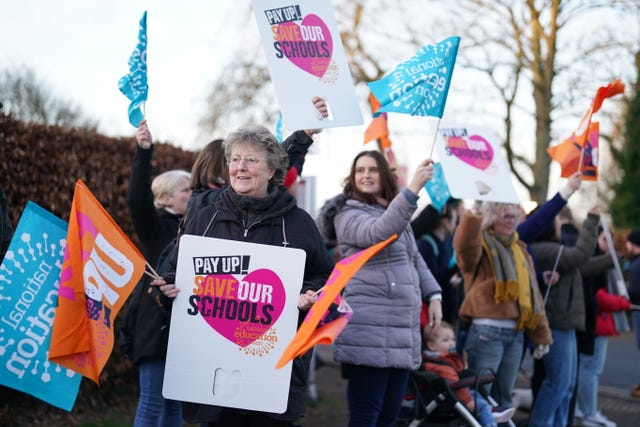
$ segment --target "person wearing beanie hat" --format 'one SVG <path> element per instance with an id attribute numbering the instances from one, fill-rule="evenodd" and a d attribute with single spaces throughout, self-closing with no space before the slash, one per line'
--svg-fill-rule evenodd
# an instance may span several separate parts
<path id="1" fill-rule="evenodd" d="M 629 295 L 632 305 L 640 305 L 640 230 L 634 229 L 628 234 L 626 241 L 626 248 L 628 251 L 630 259 L 629 276 Z M 638 346 L 640 349 L 640 312 L 634 310 L 632 313 L 633 328 L 635 332 Z M 633 397 L 640 398 L 640 382 L 632 389 L 631 394 Z"/>

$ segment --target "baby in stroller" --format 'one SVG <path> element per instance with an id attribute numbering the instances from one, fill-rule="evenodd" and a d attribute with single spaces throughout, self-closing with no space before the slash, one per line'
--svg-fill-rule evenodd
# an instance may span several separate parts
<path id="1" fill-rule="evenodd" d="M 509 422 L 515 412 L 515 408 L 510 408 L 503 411 L 498 411 L 486 400 L 490 397 L 485 397 L 479 390 L 479 385 L 493 382 L 493 373 L 478 378 L 473 372 L 466 369 L 465 363 L 455 350 L 456 339 L 453 326 L 443 321 L 440 326 L 434 330 L 427 325 L 423 330 L 423 341 L 424 345 L 423 358 L 423 368 L 426 373 L 432 373 L 443 379 L 444 385 L 449 393 L 453 392 L 452 400 L 456 401 L 453 405 L 460 414 L 472 425 L 480 425 L 484 427 L 493 427 L 500 423 Z M 475 416 L 470 416 L 469 412 Z"/>

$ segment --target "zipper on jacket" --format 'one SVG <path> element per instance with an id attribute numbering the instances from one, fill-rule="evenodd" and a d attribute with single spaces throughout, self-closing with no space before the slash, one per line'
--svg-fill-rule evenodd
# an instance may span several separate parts
<path id="1" fill-rule="evenodd" d="M 251 228 L 256 225 L 260 223 L 261 221 L 259 220 L 249 225 L 247 225 L 244 219 L 242 219 L 242 223 L 244 228 L 243 238 L 244 236 L 246 238 L 250 229 Z"/>

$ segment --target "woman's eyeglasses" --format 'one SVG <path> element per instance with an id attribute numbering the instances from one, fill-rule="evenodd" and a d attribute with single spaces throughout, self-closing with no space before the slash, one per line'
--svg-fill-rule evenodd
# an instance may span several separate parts
<path id="1" fill-rule="evenodd" d="M 229 165 L 232 166 L 236 167 L 240 165 L 242 161 L 245 161 L 247 165 L 254 166 L 264 159 L 258 157 L 252 156 L 248 156 L 242 157 L 238 156 L 234 156 L 229 159 Z"/>

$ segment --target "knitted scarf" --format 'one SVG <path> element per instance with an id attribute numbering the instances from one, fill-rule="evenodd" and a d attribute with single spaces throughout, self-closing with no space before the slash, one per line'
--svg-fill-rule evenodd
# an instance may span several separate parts
<path id="1" fill-rule="evenodd" d="M 494 302 L 499 304 L 509 300 L 517 301 L 520 311 L 520 315 L 516 326 L 517 330 L 525 329 L 531 330 L 536 328 L 541 319 L 542 308 L 534 294 L 534 287 L 538 285 L 535 273 L 529 265 L 525 255 L 517 242 L 519 238 L 517 232 L 513 232 L 510 236 L 503 236 L 497 235 L 491 230 L 484 230 L 483 235 L 482 246 L 488 257 L 495 281 Z"/>
<path id="2" fill-rule="evenodd" d="M 228 191 L 226 194 L 230 200 L 237 209 L 242 221 L 244 222 L 245 226 L 249 226 L 255 222 L 259 221 L 269 209 L 271 209 L 275 201 L 279 194 L 279 188 L 276 186 L 270 186 L 270 190 L 266 196 L 262 197 L 258 197 L 239 194 L 234 191 Z"/>

